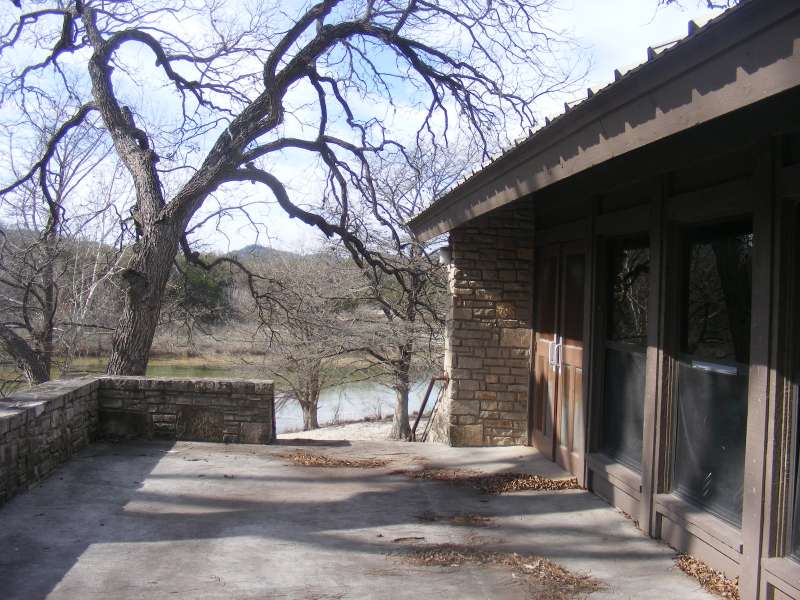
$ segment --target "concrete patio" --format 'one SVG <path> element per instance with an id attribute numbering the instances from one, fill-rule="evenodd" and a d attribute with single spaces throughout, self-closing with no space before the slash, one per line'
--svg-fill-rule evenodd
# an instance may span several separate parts
<path id="1" fill-rule="evenodd" d="M 412 544 L 469 543 L 488 549 L 541 555 L 577 572 L 588 572 L 606 585 L 590 598 L 709 599 L 696 582 L 674 568 L 671 549 L 644 536 L 620 513 L 586 491 L 521 492 L 495 497 L 439 482 L 412 480 L 395 471 L 422 464 L 487 471 L 512 470 L 551 476 L 565 475 L 530 448 L 455 448 L 425 444 L 366 442 L 306 442 L 294 440 L 271 446 L 178 442 L 97 443 L 87 447 L 35 488 L 12 499 L 0 511 L 0 595 L 4 599 L 182 598 L 205 599 L 475 598 L 514 599 L 530 597 L 511 572 L 499 567 L 412 567 L 398 556 Z M 378 469 L 311 468 L 292 465 L 282 455 L 299 448 L 325 455 L 390 459 L 389 466 Z M 426 513 L 445 515 L 469 513 L 492 517 L 493 527 L 471 527 L 419 520 Z"/>

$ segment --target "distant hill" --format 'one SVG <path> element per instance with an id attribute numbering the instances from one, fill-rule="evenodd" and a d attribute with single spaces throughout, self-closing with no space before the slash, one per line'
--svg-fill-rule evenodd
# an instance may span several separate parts
<path id="1" fill-rule="evenodd" d="M 252 244 L 228 253 L 228 256 L 242 260 L 249 259 L 254 259 L 267 262 L 279 259 L 290 259 L 299 257 L 300 255 L 294 252 L 276 249 L 257 244 Z"/>
<path id="2" fill-rule="evenodd" d="M 252 244 L 228 253 L 227 256 L 233 257 L 243 261 L 254 260 L 267 263 L 271 262 L 280 261 L 313 260 L 318 261 L 329 262 L 335 260 L 331 254 L 327 252 L 316 252 L 307 254 L 284 250 L 276 249 L 256 244 Z"/>

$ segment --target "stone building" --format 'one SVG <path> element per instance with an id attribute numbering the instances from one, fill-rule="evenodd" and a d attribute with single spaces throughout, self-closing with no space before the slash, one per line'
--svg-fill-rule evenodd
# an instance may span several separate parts
<path id="1" fill-rule="evenodd" d="M 587 97 L 455 188 L 412 221 L 412 227 L 423 240 L 447 233 L 451 300 L 445 368 L 450 381 L 433 431 L 452 445 L 530 444 L 574 474 L 582 484 L 626 512 L 650 535 L 698 556 L 739 579 L 743 599 L 800 599 L 800 502 L 798 396 L 800 378 L 800 234 L 800 3 L 788 0 L 746 0 L 701 28 L 690 22 L 688 35 L 675 43 L 648 49 L 648 60 Z"/>

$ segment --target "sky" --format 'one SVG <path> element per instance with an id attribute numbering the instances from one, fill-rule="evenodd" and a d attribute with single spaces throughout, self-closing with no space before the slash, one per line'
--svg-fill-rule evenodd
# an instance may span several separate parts
<path id="1" fill-rule="evenodd" d="M 564 103 L 585 98 L 587 87 L 598 88 L 612 81 L 615 67 L 623 71 L 646 60 L 646 47 L 674 40 L 686 35 L 690 18 L 701 25 L 719 12 L 705 9 L 702 0 L 686 0 L 682 3 L 658 8 L 656 0 L 554 0 L 557 8 L 552 14 L 551 29 L 563 31 L 580 46 L 578 53 L 587 72 L 585 80 L 571 93 L 543 98 L 533 109 L 538 116 L 555 116 L 562 112 Z M 261 202 L 250 212 L 256 226 L 237 213 L 219 223 L 212 221 L 196 230 L 191 237 L 205 250 L 228 252 L 256 243 L 284 250 L 311 252 L 319 247 L 322 238 L 316 229 L 291 219 L 276 204 Z M 150 85 L 151 79 L 162 75 L 152 63 L 152 55 L 133 46 L 125 63 L 134 65 L 140 78 L 116 89 L 153 122 L 172 123 L 176 117 L 166 107 L 175 105 L 157 85 Z M 309 159 L 309 153 L 298 153 L 284 156 L 271 166 L 287 187 L 293 200 L 312 205 L 320 195 L 319 162 Z M 353 99 L 358 109 L 381 117 L 410 141 L 417 125 L 411 125 L 425 113 L 399 82 L 395 91 L 397 108 L 382 107 L 382 98 Z M 218 207 L 217 202 L 234 204 L 264 199 L 264 188 L 245 184 L 225 188 L 209 199 L 195 218 L 195 224 Z M 315 116 L 309 107 L 316 106 L 316 95 L 310 87 L 299 94 L 296 110 L 287 110 L 286 135 L 303 136 L 303 119 L 313 122 Z M 85 65 L 76 56 L 74 68 L 85 78 Z M 218 132 L 198 141 L 199 145 L 210 144 Z M 177 26 L 190 26 L 188 21 Z M 296 116 L 297 122 L 287 122 Z"/>
<path id="2" fill-rule="evenodd" d="M 585 89 L 601 87 L 612 81 L 614 69 L 631 67 L 646 61 L 646 48 L 686 36 L 689 22 L 690 18 L 702 25 L 720 12 L 706 10 L 703 3 L 687 0 L 682 7 L 674 4 L 657 9 L 655 0 L 564 0 L 559 3 L 555 28 L 568 31 L 584 50 L 590 61 L 586 80 L 578 94 L 548 98 L 542 102 L 539 113 L 553 117 L 563 111 L 563 103 L 585 97 Z M 261 228 L 259 243 L 287 250 L 311 251 L 320 245 L 320 236 L 314 229 L 290 219 L 278 207 L 274 206 L 263 214 L 263 220 L 267 225 L 265 233 Z M 255 232 L 242 224 L 231 222 L 224 228 L 228 236 L 209 230 L 206 241 L 218 251 L 232 250 L 256 242 Z M 305 178 L 305 170 L 299 165 L 293 165 L 290 178 L 296 186 Z"/>

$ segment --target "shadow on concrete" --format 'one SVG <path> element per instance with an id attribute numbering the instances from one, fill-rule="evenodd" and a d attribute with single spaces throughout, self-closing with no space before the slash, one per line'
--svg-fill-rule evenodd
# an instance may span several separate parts
<path id="1" fill-rule="evenodd" d="M 363 562 L 408 549 L 406 538 L 421 538 L 426 543 L 463 542 L 469 534 L 483 546 L 549 556 L 554 559 L 613 564 L 630 560 L 640 565 L 665 556 L 664 548 L 641 535 L 596 497 L 583 491 L 521 493 L 489 497 L 471 489 L 440 482 L 412 480 L 390 468 L 377 470 L 296 467 L 278 457 L 284 448 L 181 443 L 176 444 L 136 442 L 115 445 L 97 444 L 87 449 L 36 488 L 11 500 L 0 512 L 0 589 L 5 600 L 44 598 L 55 591 L 58 598 L 84 598 L 90 595 L 84 588 L 114 593 L 114 598 L 141 597 L 149 578 L 153 586 L 165 586 L 162 570 L 172 564 L 172 578 L 223 568 L 226 575 L 248 572 L 260 561 L 308 566 L 295 574 L 299 580 L 327 567 L 358 582 L 365 577 Z M 423 522 L 419 516 L 427 514 L 477 513 L 498 520 L 499 527 L 478 529 Z M 268 586 L 268 582 L 253 580 L 252 585 Z M 249 565 L 235 562 L 246 555 Z"/>

